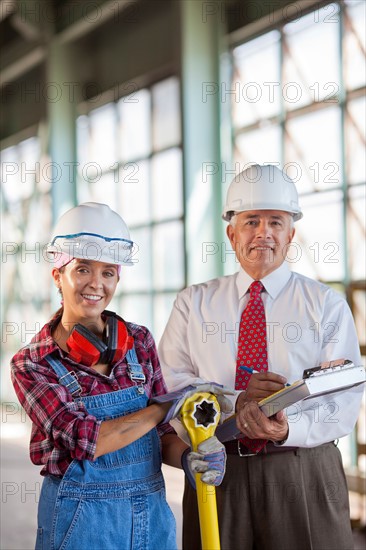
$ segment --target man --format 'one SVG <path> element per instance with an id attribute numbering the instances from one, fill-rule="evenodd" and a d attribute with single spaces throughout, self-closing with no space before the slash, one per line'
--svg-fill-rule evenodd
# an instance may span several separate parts
<path id="1" fill-rule="evenodd" d="M 178 295 L 159 347 L 164 376 L 169 389 L 178 389 L 188 385 L 211 380 L 236 389 L 235 404 L 238 428 L 244 436 L 239 443 L 232 441 L 225 444 L 228 456 L 226 475 L 217 495 L 221 545 L 224 550 L 270 550 L 349 549 L 353 547 L 349 516 L 348 493 L 337 440 L 352 431 L 359 413 L 363 386 L 303 402 L 268 419 L 257 406 L 258 401 L 302 377 L 304 369 L 314 367 L 325 361 L 346 358 L 360 366 L 361 362 L 353 319 L 345 300 L 329 287 L 289 270 L 285 261 L 288 248 L 295 234 L 294 223 L 302 217 L 295 184 L 277 167 L 253 165 L 234 178 L 228 190 L 223 219 L 229 222 L 227 234 L 240 265 L 238 273 L 189 287 Z M 183 540 L 185 550 L 200 549 L 199 527 L 197 520 L 196 494 L 186 482 L 183 504 Z"/>

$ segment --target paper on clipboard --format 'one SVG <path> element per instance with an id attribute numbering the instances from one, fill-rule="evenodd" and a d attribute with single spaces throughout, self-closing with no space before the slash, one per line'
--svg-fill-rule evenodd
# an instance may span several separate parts
<path id="1" fill-rule="evenodd" d="M 359 385 L 366 382 L 366 374 L 363 366 L 355 366 L 351 361 L 343 359 L 324 363 L 312 369 L 306 369 L 303 374 L 303 379 L 299 380 L 266 398 L 260 401 L 258 405 L 265 415 L 269 417 L 286 408 L 296 403 L 310 398 L 340 391 Z M 215 435 L 222 442 L 228 441 L 234 439 L 239 438 L 241 435 L 236 426 L 236 418 L 235 414 L 217 428 Z"/>

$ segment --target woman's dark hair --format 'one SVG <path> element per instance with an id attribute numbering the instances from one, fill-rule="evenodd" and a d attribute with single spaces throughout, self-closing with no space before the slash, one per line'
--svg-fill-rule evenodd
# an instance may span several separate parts
<path id="1" fill-rule="evenodd" d="M 53 320 L 57 318 L 62 316 L 64 308 L 63 309 L 63 305 L 61 305 L 61 306 L 52 316 L 50 320 L 52 321 Z M 62 273 L 63 273 L 64 269 L 64 266 L 63 266 L 59 268 L 59 272 Z M 58 291 L 62 299 L 62 289 L 61 291 L 60 287 Z M 61 303 L 63 304 L 63 300 Z"/>
<path id="2" fill-rule="evenodd" d="M 64 308 L 63 307 L 62 305 L 56 312 L 52 315 L 51 320 L 55 318 L 57 318 L 61 316 L 62 316 Z"/>

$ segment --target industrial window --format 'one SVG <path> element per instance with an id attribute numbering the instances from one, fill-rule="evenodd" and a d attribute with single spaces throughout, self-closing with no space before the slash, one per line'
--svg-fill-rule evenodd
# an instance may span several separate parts
<path id="1" fill-rule="evenodd" d="M 155 338 L 159 338 L 165 325 L 176 293 L 184 286 L 185 274 L 183 223 L 183 197 L 179 81 L 176 77 L 170 77 L 147 88 L 139 89 L 119 99 L 92 110 L 88 114 L 80 116 L 77 121 L 78 166 L 78 202 L 95 201 L 107 203 L 121 214 L 130 228 L 132 238 L 137 244 L 133 256 L 134 266 L 123 268 L 117 294 L 111 306 L 128 320 L 146 325 L 153 330 Z"/>
<path id="2" fill-rule="evenodd" d="M 36 135 L 20 140 L 17 144 L 4 148 L 1 152 L 1 172 L 2 176 L 1 201 L 2 256 L 1 273 L 2 364 L 7 365 L 15 351 L 26 344 L 36 334 L 51 315 L 50 295 L 53 284 L 45 250 L 51 230 L 51 199 L 50 192 L 52 180 L 51 163 L 40 151 L 40 140 Z M 2 370 L 2 395 L 11 395 L 12 389 L 7 368 Z"/>

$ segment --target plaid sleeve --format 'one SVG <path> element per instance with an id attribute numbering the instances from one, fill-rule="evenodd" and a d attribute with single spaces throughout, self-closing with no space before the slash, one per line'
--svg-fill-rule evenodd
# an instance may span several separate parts
<path id="1" fill-rule="evenodd" d="M 166 394 L 167 390 L 159 360 L 155 342 L 153 337 L 151 333 L 147 330 L 145 341 L 144 343 L 148 353 L 151 365 L 153 372 L 153 381 L 151 389 L 151 393 L 150 397 Z M 158 433 L 160 438 L 163 434 L 171 433 L 176 433 L 173 427 L 169 424 L 161 424 L 157 426 Z"/>
<path id="2" fill-rule="evenodd" d="M 21 404 L 34 424 L 38 428 L 39 448 L 37 452 L 37 441 L 33 441 L 33 454 L 32 459 L 35 464 L 45 453 L 45 445 L 51 449 L 58 449 L 61 454 L 64 450 L 73 458 L 80 460 L 93 460 L 95 452 L 97 439 L 101 422 L 87 412 L 81 403 L 74 402 L 71 395 L 65 387 L 59 384 L 57 378 L 44 367 L 34 364 L 26 355 L 18 354 L 12 359 L 11 370 L 11 377 L 16 394 Z"/>

